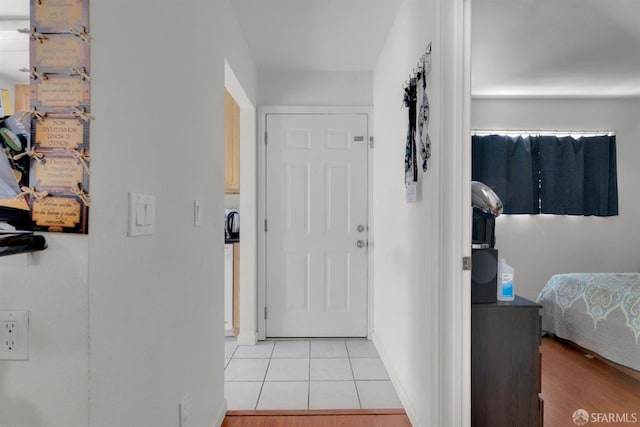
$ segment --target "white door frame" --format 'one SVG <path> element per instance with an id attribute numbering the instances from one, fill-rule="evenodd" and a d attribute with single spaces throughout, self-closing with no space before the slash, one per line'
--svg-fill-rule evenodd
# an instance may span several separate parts
<path id="1" fill-rule="evenodd" d="M 362 114 L 367 116 L 368 140 L 373 134 L 372 124 L 373 114 L 372 108 L 368 106 L 264 106 L 258 108 L 259 128 L 259 137 L 257 150 L 258 158 L 258 168 L 257 172 L 258 180 L 258 211 L 257 215 L 258 221 L 258 287 L 257 310 L 258 339 L 263 341 L 266 337 L 266 324 L 264 314 L 266 303 L 266 234 L 264 228 L 266 213 L 266 161 L 265 138 L 267 119 L 267 115 L 272 114 Z M 367 336 L 370 337 L 373 329 L 372 305 L 372 293 L 373 258 L 372 247 L 368 248 L 367 300 Z M 367 179 L 368 195 L 368 222 L 369 228 L 367 236 L 368 241 L 373 234 L 372 225 L 372 158 L 373 150 L 368 142 L 367 159 L 368 175 Z"/>
<path id="2" fill-rule="evenodd" d="M 462 258 L 471 256 L 471 148 L 470 125 L 471 83 L 471 27 L 470 16 L 472 0 L 439 0 L 440 28 L 438 48 L 441 52 L 439 70 L 441 77 L 441 115 L 442 143 L 441 192 L 442 241 L 441 246 L 440 320 L 440 350 L 439 425 L 469 427 L 471 423 L 471 284 L 470 271 L 463 271 Z"/>
<path id="3" fill-rule="evenodd" d="M 257 261 L 256 257 L 257 233 L 256 207 L 255 203 L 257 195 L 256 155 L 255 146 L 257 138 L 256 131 L 256 110 L 228 61 L 224 59 L 225 87 L 240 107 L 240 185 L 239 206 L 242 213 L 242 243 L 240 247 L 241 270 L 240 279 L 240 332 L 237 343 L 245 345 L 252 345 L 256 343 L 256 333 Z"/>

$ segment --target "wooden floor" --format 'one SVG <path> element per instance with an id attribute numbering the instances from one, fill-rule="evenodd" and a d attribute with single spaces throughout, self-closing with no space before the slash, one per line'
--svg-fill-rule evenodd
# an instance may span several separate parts
<path id="1" fill-rule="evenodd" d="M 605 423 L 601 425 L 640 425 L 640 381 L 634 379 L 597 359 L 585 357 L 584 353 L 568 345 L 554 339 L 546 337 L 542 339 L 542 396 L 544 400 L 544 427 L 566 427 L 575 426 L 572 420 L 573 413 L 578 409 L 583 409 L 590 413 L 620 414 L 631 421 L 636 417 L 637 423 Z M 410 422 L 403 410 L 378 410 L 312 411 L 229 411 L 222 425 L 224 427 L 411 427 Z"/>
<path id="2" fill-rule="evenodd" d="M 221 427 L 411 427 L 411 423 L 403 410 L 399 409 L 383 410 L 359 409 L 357 410 L 317 410 L 295 411 L 228 411 L 224 421 Z"/>
<path id="3" fill-rule="evenodd" d="M 600 425 L 640 425 L 640 382 L 626 375 L 596 359 L 586 357 L 584 353 L 557 340 L 546 337 L 542 341 L 542 396 L 544 400 L 544 427 L 561 427 L 574 426 L 572 415 L 578 409 L 583 409 L 590 413 L 603 413 L 626 414 L 630 422 L 634 413 L 639 422 L 629 424 L 604 423 Z"/>

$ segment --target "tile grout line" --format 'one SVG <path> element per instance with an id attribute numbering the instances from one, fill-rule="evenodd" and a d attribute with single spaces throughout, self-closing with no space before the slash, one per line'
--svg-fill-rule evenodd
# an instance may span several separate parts
<path id="1" fill-rule="evenodd" d="M 267 373 L 268 373 L 271 362 L 272 357 L 275 350 L 275 341 L 268 359 L 269 360 L 263 378 L 260 390 L 258 394 L 258 399 L 257 397 L 255 409 L 257 410 L 264 387 L 264 386 L 266 379 Z"/>
<path id="2" fill-rule="evenodd" d="M 390 379 L 378 379 L 374 378 L 358 380 L 355 375 L 355 371 L 352 362 L 353 357 L 358 359 L 357 355 L 352 354 L 346 339 L 338 341 L 343 343 L 352 377 L 349 381 L 354 385 L 359 408 L 366 409 L 363 403 L 357 383 L 358 381 L 371 382 L 379 382 L 381 381 L 390 382 Z M 308 392 L 306 404 L 306 409 L 310 409 L 311 399 L 311 364 L 314 358 L 312 354 L 313 340 L 308 338 L 307 343 L 308 358 L 307 356 L 307 372 L 306 379 L 300 381 L 283 379 L 273 381 L 276 382 L 307 382 L 307 390 Z M 265 391 L 264 389 L 269 370 L 275 358 L 275 354 L 276 347 L 280 341 L 274 340 L 273 345 L 266 358 L 268 360 L 265 372 L 261 380 L 254 381 L 261 384 L 255 402 L 254 410 L 258 410 L 260 401 Z M 240 346 L 235 346 L 228 360 L 241 360 L 236 357 Z M 341 380 L 333 379 L 316 380 L 322 382 L 338 382 Z M 299 357 L 282 357 L 277 359 L 295 359 Z M 341 358 L 336 353 L 331 358 Z M 379 359 L 379 355 L 371 357 Z M 262 359 L 259 357 L 254 357 L 251 359 Z M 282 354 L 295 354 L 286 352 Z"/>
<path id="3" fill-rule="evenodd" d="M 354 387 L 356 391 L 357 399 L 358 397 L 358 403 L 361 410 L 363 407 L 359 393 L 355 377 L 355 375 L 351 361 L 351 355 L 349 351 L 349 348 L 345 339 L 345 347 L 346 347 L 349 364 L 351 371 L 352 374 Z"/>

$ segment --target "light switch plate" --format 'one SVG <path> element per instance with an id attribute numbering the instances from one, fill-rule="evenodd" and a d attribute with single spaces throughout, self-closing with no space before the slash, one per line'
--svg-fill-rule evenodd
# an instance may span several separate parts
<path id="1" fill-rule="evenodd" d="M 131 237 L 149 235 L 153 234 L 155 230 L 155 196 L 129 192 L 128 195 L 128 236 Z"/>

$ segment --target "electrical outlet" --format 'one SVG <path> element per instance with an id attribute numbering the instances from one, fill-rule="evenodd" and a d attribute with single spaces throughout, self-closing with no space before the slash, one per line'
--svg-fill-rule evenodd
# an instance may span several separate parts
<path id="1" fill-rule="evenodd" d="M 1 329 L 0 336 L 1 340 L 0 345 L 0 360 L 28 360 L 28 328 L 29 312 L 24 310 L 15 310 L 11 311 L 0 311 L 0 325 Z"/>
<path id="2" fill-rule="evenodd" d="M 5 352 L 12 352 L 16 351 L 17 343 L 17 339 L 18 329 L 16 321 L 10 320 L 12 321 L 4 321 L 2 327 L 2 350 Z"/>

